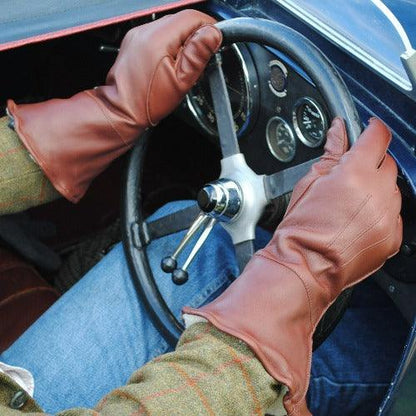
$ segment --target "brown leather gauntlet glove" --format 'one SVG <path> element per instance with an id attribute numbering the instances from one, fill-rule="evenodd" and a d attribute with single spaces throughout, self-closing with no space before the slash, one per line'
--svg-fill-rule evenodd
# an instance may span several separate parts
<path id="1" fill-rule="evenodd" d="M 269 244 L 252 258 L 240 277 L 216 300 L 198 310 L 185 308 L 183 313 L 198 315 L 207 319 L 221 330 L 246 342 L 256 354 L 266 369 L 274 378 L 288 387 L 289 391 L 283 401 L 289 415 L 310 415 L 305 399 L 310 373 L 312 349 L 312 336 L 318 322 L 329 306 L 344 289 L 360 281 L 381 267 L 387 258 L 398 252 L 402 237 L 401 206 L 401 195 L 396 185 L 397 169 L 395 162 L 386 152 L 391 136 L 384 124 L 374 118 L 354 146 L 347 152 L 347 137 L 342 119 L 335 119 L 328 135 L 324 156 L 296 186 L 286 214 Z"/>
<path id="2" fill-rule="evenodd" d="M 17 105 L 12 101 L 8 101 L 8 111 L 13 116 L 16 130 L 25 145 L 57 190 L 69 200 L 76 202 L 84 195 L 92 179 L 107 167 L 110 162 L 128 150 L 145 128 L 156 124 L 176 107 L 200 76 L 212 54 L 218 50 L 222 40 L 221 32 L 214 26 L 215 20 L 206 14 L 193 10 L 186 10 L 130 30 L 124 38 L 116 61 L 107 76 L 106 85 L 79 93 L 68 99 L 55 99 L 36 104 Z"/>

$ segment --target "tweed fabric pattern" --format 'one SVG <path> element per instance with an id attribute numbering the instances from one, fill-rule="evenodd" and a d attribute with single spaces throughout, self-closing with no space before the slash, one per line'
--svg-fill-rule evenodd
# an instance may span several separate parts
<path id="1" fill-rule="evenodd" d="M 16 132 L 8 127 L 8 117 L 2 117 L 0 120 L 0 215 L 9 214 L 22 211 L 31 207 L 46 203 L 58 198 L 60 196 L 43 173 L 39 166 L 32 160 Z"/>
<path id="2" fill-rule="evenodd" d="M 102 399 L 94 411 L 89 409 L 73 409 L 61 412 L 58 416 L 179 416 L 232 415 L 245 416 L 264 415 L 273 404 L 278 403 L 278 416 L 285 414 L 282 404 L 283 390 L 265 370 L 245 343 L 218 330 L 209 323 L 202 322 L 193 325 L 184 332 L 175 351 L 161 356 L 148 363 L 133 374 L 127 385 L 114 390 Z M 18 416 L 19 412 L 7 410 L 7 402 L 0 396 L 0 414 L 6 416 Z M 40 415 L 32 410 L 26 409 L 28 416 Z M 9 388 L 3 381 L 0 389 Z"/>
<path id="3" fill-rule="evenodd" d="M 25 399 L 25 404 L 18 410 L 10 408 L 10 405 L 18 392 L 23 392 L 22 388 L 16 383 L 11 380 L 6 374 L 0 373 L 0 416 L 17 416 L 21 414 L 28 414 L 28 412 L 31 416 L 40 415 L 45 416 L 45 414 L 41 412 L 41 409 L 30 396 L 26 393 L 24 393 Z"/>
<path id="4" fill-rule="evenodd" d="M 97 408 L 101 415 L 109 416 L 116 413 L 116 410 L 124 397 L 124 414 L 139 416 L 179 415 L 183 416 L 244 415 L 263 415 L 276 399 L 281 390 L 275 380 L 270 377 L 245 343 L 218 330 L 209 323 L 198 323 L 191 326 L 182 336 L 175 352 L 169 353 L 157 358 L 134 373 L 127 386 L 115 390 L 102 401 Z"/>

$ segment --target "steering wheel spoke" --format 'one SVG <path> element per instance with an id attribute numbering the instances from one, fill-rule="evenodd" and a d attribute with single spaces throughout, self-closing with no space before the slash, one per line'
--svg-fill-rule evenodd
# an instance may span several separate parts
<path id="1" fill-rule="evenodd" d="M 217 52 L 210 64 L 208 74 L 211 93 L 216 117 L 217 127 L 219 135 L 222 154 L 223 158 L 225 158 L 240 153 L 232 111 L 227 87 L 222 68 L 222 61 L 221 54 Z"/>
<path id="2" fill-rule="evenodd" d="M 195 203 L 187 207 L 151 221 L 143 222 L 143 229 L 146 234 L 148 243 L 156 239 L 190 228 L 195 219 L 200 212 L 199 206 Z"/>
<path id="3" fill-rule="evenodd" d="M 237 261 L 239 268 L 240 273 L 242 272 L 254 253 L 254 240 L 248 240 L 244 241 L 234 245 L 236 256 Z"/>
<path id="4" fill-rule="evenodd" d="M 306 175 L 309 170 L 314 163 L 320 159 L 316 158 L 303 163 L 283 170 L 275 173 L 271 175 L 264 176 L 264 186 L 267 199 L 270 201 L 292 191 L 297 182 Z"/>

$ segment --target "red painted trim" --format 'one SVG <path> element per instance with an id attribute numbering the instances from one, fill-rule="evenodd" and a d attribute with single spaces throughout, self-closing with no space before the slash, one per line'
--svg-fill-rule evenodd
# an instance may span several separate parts
<path id="1" fill-rule="evenodd" d="M 44 34 L 38 35 L 32 37 L 9 42 L 0 45 L 0 51 L 2 51 L 30 44 L 44 41 L 69 35 L 93 29 L 128 20 L 149 15 L 149 14 L 162 12 L 170 9 L 177 8 L 192 4 L 203 2 L 204 0 L 178 0 L 180 1 L 173 2 L 167 5 L 159 6 L 122 15 L 105 19 L 95 22 L 84 24 L 82 25 Z"/>

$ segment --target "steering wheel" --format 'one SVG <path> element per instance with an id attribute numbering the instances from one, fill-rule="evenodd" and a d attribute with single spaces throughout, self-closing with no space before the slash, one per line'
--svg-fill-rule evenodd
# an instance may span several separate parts
<path id="1" fill-rule="evenodd" d="M 230 235 L 234 245 L 240 272 L 254 253 L 254 239 L 255 227 L 267 203 L 291 191 L 296 183 L 306 174 L 315 160 L 311 160 L 270 175 L 258 175 L 251 170 L 239 150 L 227 89 L 221 67 L 221 55 L 217 54 L 207 69 L 216 117 L 222 154 L 220 179 L 205 186 L 198 194 L 198 204 L 151 223 L 143 220 L 141 187 L 146 145 L 151 132 L 144 133 L 131 153 L 127 169 L 122 206 L 122 230 L 124 247 L 132 279 L 140 301 L 147 307 L 154 322 L 169 343 L 175 345 L 184 327 L 172 313 L 160 293 L 149 264 L 146 248 L 152 239 L 190 227 L 181 243 L 173 255 L 161 260 L 161 266 L 165 272 L 171 272 L 174 283 L 183 284 L 187 279 L 186 268 L 216 222 L 220 222 Z M 223 46 L 238 42 L 252 42 L 275 48 L 290 57 L 306 71 L 326 102 L 331 117 L 340 116 L 345 120 L 350 144 L 356 141 L 363 128 L 349 91 L 332 63 L 306 38 L 287 26 L 263 19 L 237 18 L 216 23 L 223 35 Z M 341 317 L 351 292 L 350 288 L 342 293 L 322 318 L 314 334 L 314 349 L 327 337 Z M 203 229 L 183 268 L 177 268 L 176 257 L 193 235 Z"/>

